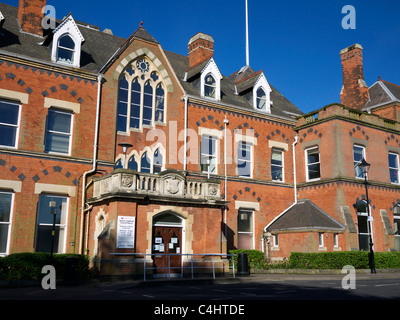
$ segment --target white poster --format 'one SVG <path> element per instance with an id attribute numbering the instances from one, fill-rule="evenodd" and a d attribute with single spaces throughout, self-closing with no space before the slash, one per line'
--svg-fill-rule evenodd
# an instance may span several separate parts
<path id="1" fill-rule="evenodd" d="M 126 249 L 133 249 L 135 245 L 134 240 L 135 242 L 135 217 L 121 216 L 118 217 L 117 241 L 117 248 Z"/>

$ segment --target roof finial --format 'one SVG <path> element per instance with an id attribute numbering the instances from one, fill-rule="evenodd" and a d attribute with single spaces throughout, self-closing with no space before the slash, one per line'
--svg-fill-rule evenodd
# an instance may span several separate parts
<path id="1" fill-rule="evenodd" d="M 143 21 L 140 22 L 140 27 L 142 27 L 143 23 Z"/>
<path id="2" fill-rule="evenodd" d="M 378 81 L 381 81 L 381 77 L 382 76 L 378 75 Z"/>

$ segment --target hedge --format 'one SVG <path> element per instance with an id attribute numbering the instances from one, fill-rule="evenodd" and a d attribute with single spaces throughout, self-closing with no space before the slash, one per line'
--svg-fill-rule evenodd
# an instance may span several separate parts
<path id="1" fill-rule="evenodd" d="M 295 252 L 290 255 L 289 262 L 290 268 L 299 269 L 342 269 L 345 265 L 350 265 L 357 269 L 370 269 L 369 260 L 369 252 L 361 251 L 345 251 L 343 252 L 306 253 L 301 253 Z M 400 252 L 374 252 L 375 268 L 379 269 L 400 268 Z"/>
<path id="2" fill-rule="evenodd" d="M 229 254 L 235 254 L 234 260 L 236 266 L 239 253 L 247 253 L 249 266 L 252 269 L 260 269 L 264 268 L 265 261 L 264 260 L 264 254 L 262 251 L 254 250 L 236 249 L 238 250 L 231 250 L 230 249 Z"/>
<path id="3" fill-rule="evenodd" d="M 51 264 L 49 253 L 18 253 L 16 254 L 12 254 L 5 257 L 0 257 L 0 280 L 41 280 L 45 275 L 41 273 L 43 266 Z M 66 259 L 69 257 L 77 257 L 77 265 L 76 270 L 79 278 L 84 279 L 90 276 L 89 267 L 89 261 L 87 257 L 83 255 L 67 254 L 54 254 L 53 264 L 56 270 L 56 279 L 65 279 L 66 263 Z"/>

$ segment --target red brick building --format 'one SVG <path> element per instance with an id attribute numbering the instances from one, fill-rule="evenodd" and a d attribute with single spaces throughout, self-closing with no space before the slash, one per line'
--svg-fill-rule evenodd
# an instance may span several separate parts
<path id="1" fill-rule="evenodd" d="M 91 257 L 94 265 L 103 273 L 116 272 L 108 262 L 119 258 L 113 254 L 135 254 L 137 264 L 123 265 L 132 268 L 146 264 L 159 269 L 165 266 L 166 253 L 175 255 L 170 262 L 173 267 L 179 267 L 193 258 L 203 261 L 211 254 L 226 254 L 230 249 L 239 248 L 263 250 L 267 258 L 275 260 L 286 258 L 294 251 L 364 250 L 367 236 L 364 180 L 355 167 L 364 156 L 371 165 L 369 181 L 373 237 L 376 251 L 397 250 L 398 158 L 399 151 L 397 113 L 400 91 L 398 86 L 381 80 L 368 88 L 363 78 L 362 49 L 358 44 L 341 51 L 344 78 L 341 104 L 334 104 L 305 115 L 274 87 L 264 73 L 245 66 L 229 76 L 222 75 L 214 56 L 214 39 L 200 32 L 188 40 L 188 56 L 169 52 L 141 26 L 127 39 L 119 38 L 106 30 L 74 20 L 71 14 L 46 31 L 42 27 L 44 1 L 24 0 L 17 8 L 0 3 L 3 18 L 0 57 L 0 107 L 1 117 L 0 124 L 0 254 L 50 250 L 52 220 L 51 209 L 57 212 L 56 252 L 85 253 Z"/>

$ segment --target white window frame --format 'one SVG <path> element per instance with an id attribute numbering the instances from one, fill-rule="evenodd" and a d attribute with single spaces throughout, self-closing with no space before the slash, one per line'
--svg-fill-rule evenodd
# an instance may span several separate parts
<path id="1" fill-rule="evenodd" d="M 279 246 L 279 234 L 273 234 L 272 237 L 273 246 L 274 248 L 278 248 Z"/>
<path id="2" fill-rule="evenodd" d="M 271 151 L 271 177 L 272 181 L 277 182 L 285 182 L 285 178 L 284 169 L 285 165 L 284 164 L 284 150 L 276 148 L 272 148 Z M 274 164 L 272 164 L 272 156 L 273 152 L 278 152 L 281 154 L 282 160 L 282 164 L 281 166 Z M 272 174 L 272 166 L 281 168 L 281 173 L 282 179 L 280 180 L 273 179 Z"/>
<path id="3" fill-rule="evenodd" d="M 75 65 L 76 53 L 76 49 L 77 45 L 75 41 L 71 35 L 66 33 L 67 34 L 64 34 L 57 39 L 57 47 L 56 58 L 56 62 L 59 63 L 67 65 Z M 60 49 L 63 50 L 67 51 L 72 52 L 72 60 L 71 62 L 67 62 L 62 60 L 60 60 Z M 62 46 L 60 43 L 61 39 L 66 37 L 69 37 L 72 41 L 74 43 L 74 47 L 73 49 L 66 47 Z"/>
<path id="4" fill-rule="evenodd" d="M 127 95 L 128 99 L 127 104 L 126 126 L 125 130 L 117 130 L 117 134 L 130 135 L 130 131 L 139 132 L 143 132 L 143 128 L 153 128 L 157 125 L 166 125 L 167 121 L 167 96 L 168 96 L 164 79 L 161 72 L 157 69 L 150 59 L 145 56 L 143 56 L 130 62 L 121 74 L 118 80 L 118 92 L 120 89 L 119 83 L 124 76 L 128 84 Z M 139 126 L 138 128 L 131 127 L 132 90 L 132 84 L 136 79 L 140 87 L 140 104 L 135 103 L 140 109 L 138 118 Z M 144 106 L 145 88 L 145 84 L 149 81 L 152 92 L 152 114 L 150 124 L 143 124 L 144 108 L 151 109 L 147 106 Z M 163 121 L 157 121 L 155 118 L 157 111 L 161 109 L 157 105 L 157 101 L 161 97 L 157 95 L 157 88 L 160 84 L 164 92 L 163 101 Z M 137 68 L 138 62 L 143 60 L 148 64 L 148 69 L 144 74 Z M 155 82 L 152 76 L 155 71 L 158 78 Z M 117 111 L 117 122 L 118 120 L 118 105 L 120 98 L 118 94 Z M 132 69 L 135 73 L 130 74 L 128 69 Z M 145 74 L 144 80 L 141 77 Z"/>
<path id="5" fill-rule="evenodd" d="M 395 245 L 395 249 L 400 250 L 400 204 L 396 204 L 393 209 L 393 215 L 394 229 Z"/>
<path id="6" fill-rule="evenodd" d="M 244 140 L 239 140 L 241 141 L 238 141 L 237 149 L 237 153 L 236 162 L 237 160 L 236 168 L 238 176 L 244 178 L 249 178 L 247 179 L 253 178 L 254 164 L 254 144 L 248 141 Z M 241 144 L 245 144 L 249 146 L 250 148 L 249 152 L 250 154 L 250 161 L 245 160 L 241 160 L 250 163 L 250 176 L 246 176 L 240 175 L 239 170 L 239 159 L 240 151 L 239 149 Z"/>
<path id="7" fill-rule="evenodd" d="M 389 171 L 389 178 L 391 183 L 394 184 L 400 184 L 399 169 L 399 156 L 398 154 L 393 152 L 389 152 L 388 154 L 388 158 L 390 155 L 394 155 L 396 158 L 397 168 L 391 167 L 390 166 L 390 161 L 388 161 Z M 392 170 L 396 170 L 397 176 L 397 182 L 392 182 L 390 172 Z"/>
<path id="8" fill-rule="evenodd" d="M 364 146 L 356 144 L 353 144 L 353 156 L 354 174 L 356 179 L 364 179 L 364 175 L 361 171 L 362 175 L 361 177 L 357 176 L 356 171 L 358 167 L 358 165 L 362 162 L 360 161 L 356 161 L 354 158 L 355 148 L 359 148 L 362 149 L 362 158 L 366 159 L 366 150 Z M 360 168 L 359 170 L 361 170 Z"/>
<path id="9" fill-rule="evenodd" d="M 21 120 L 21 110 L 22 108 L 21 103 L 12 101 L 8 101 L 3 99 L 1 99 L 1 102 L 8 104 L 13 105 L 16 107 L 18 107 L 18 118 L 17 125 L 10 124 L 6 123 L 3 123 L 1 120 L 3 119 L 0 119 L 0 125 L 2 126 L 6 126 L 16 128 L 16 134 L 14 146 L 12 146 L 0 145 L 1 148 L 16 149 L 18 149 L 20 132 Z"/>
<path id="10" fill-rule="evenodd" d="M 333 237 L 334 248 L 338 248 L 339 246 L 339 242 L 338 235 L 339 234 L 335 233 L 334 232 Z"/>
<path id="11" fill-rule="evenodd" d="M 367 248 L 369 251 L 369 236 L 371 235 L 372 240 L 374 238 L 372 230 L 373 230 L 372 221 L 372 213 L 370 217 L 368 217 L 368 209 L 371 214 L 371 207 L 369 204 L 365 204 L 369 207 L 367 208 L 366 206 L 366 212 L 359 212 L 357 206 L 357 238 L 360 248 L 359 237 L 361 235 L 368 236 L 368 248 Z M 366 222 L 367 224 L 367 228 L 368 232 L 366 234 L 365 232 L 361 233 L 358 224 L 359 226 L 358 217 L 360 216 L 365 217 L 367 218 Z M 366 203 L 366 199 L 365 201 L 364 199 L 360 201 L 362 201 Z"/>
<path id="12" fill-rule="evenodd" d="M 308 182 L 317 181 L 321 179 L 321 156 L 319 149 L 319 146 L 315 146 L 317 147 L 312 147 L 305 149 L 305 155 L 306 173 L 306 181 Z M 320 176 L 317 178 L 310 179 L 309 176 L 309 166 L 314 164 L 319 164 L 319 174 Z M 311 151 L 315 151 L 313 150 L 317 150 L 319 155 L 319 162 L 312 163 L 308 163 L 308 153 Z"/>
<path id="13" fill-rule="evenodd" d="M 251 246 L 250 250 L 254 250 L 255 246 L 255 231 L 254 233 L 255 225 L 255 217 L 254 210 L 241 208 L 241 209 L 238 210 L 238 221 L 239 219 L 239 215 L 244 214 L 250 214 L 251 216 L 251 222 L 250 220 L 251 226 L 252 231 L 239 231 L 239 225 L 237 229 L 238 236 L 239 238 L 239 234 L 248 235 L 252 236 L 251 237 Z"/>
<path id="14" fill-rule="evenodd" d="M 12 228 L 13 217 L 14 207 L 15 197 L 15 193 L 11 192 L 3 191 L 0 190 L 1 195 L 2 194 L 6 194 L 11 195 L 11 199 L 10 212 L 9 222 L 0 222 L 0 225 L 8 225 L 7 240 L 6 248 L 6 252 L 0 252 L 0 256 L 5 256 L 9 255 L 10 245 L 11 234 Z"/>
<path id="15" fill-rule="evenodd" d="M 57 224 L 55 225 L 61 229 L 59 230 L 63 229 L 64 233 L 63 237 L 58 240 L 62 241 L 61 246 L 59 243 L 57 250 L 54 247 L 54 252 L 56 252 L 60 254 L 62 254 L 66 252 L 67 242 L 67 237 L 69 216 L 70 202 L 70 197 L 65 195 L 43 193 L 39 195 L 38 204 L 38 211 L 39 209 L 39 205 L 40 197 L 42 196 L 46 196 L 55 198 L 59 198 L 66 199 L 65 214 L 65 223 L 63 224 Z M 39 223 L 39 212 L 37 212 L 36 230 L 35 233 L 35 251 L 36 253 L 37 245 L 37 234 L 39 226 L 44 226 L 48 227 L 53 225 L 52 224 L 46 223 Z M 59 248 L 61 248 L 61 252 L 57 252 Z M 48 209 L 50 213 L 51 208 L 48 208 Z"/>
<path id="16" fill-rule="evenodd" d="M 53 151 L 48 151 L 45 153 L 52 154 L 61 155 L 65 155 L 70 156 L 72 151 L 72 147 L 73 139 L 72 140 L 73 135 L 74 119 L 74 114 L 70 112 L 55 108 L 51 108 L 50 110 L 49 108 L 49 113 L 51 112 L 55 112 L 69 115 L 71 117 L 70 126 L 70 132 L 67 134 L 63 132 L 56 131 L 48 129 L 48 122 L 46 122 L 45 143 L 45 147 L 44 149 L 46 150 L 47 133 L 53 133 L 62 135 L 70 137 L 69 138 L 69 140 L 68 153 L 57 152 Z"/>
<path id="17" fill-rule="evenodd" d="M 323 232 L 319 232 L 318 234 L 319 246 L 320 250 L 322 248 L 324 248 L 324 234 Z"/>
<path id="18" fill-rule="evenodd" d="M 265 73 L 262 73 L 257 80 L 253 88 L 253 108 L 258 111 L 261 111 L 265 113 L 271 113 L 271 101 L 270 94 L 272 90 L 264 74 Z M 257 108 L 257 92 L 260 87 L 264 92 L 266 97 L 266 101 L 265 108 L 261 109 Z"/>
<path id="19" fill-rule="evenodd" d="M 207 173 L 214 175 L 218 174 L 218 169 L 219 157 L 218 159 L 219 151 L 219 137 L 216 136 L 211 134 L 210 134 L 205 133 L 201 135 L 200 144 L 200 168 L 202 173 Z M 203 148 L 202 148 L 201 144 L 203 140 L 203 137 L 214 140 L 215 144 L 215 153 L 214 155 L 208 154 L 203 154 L 202 152 Z M 209 158 L 214 158 L 215 168 L 214 172 L 208 171 L 209 167 L 212 163 L 211 160 L 208 164 L 207 169 L 208 170 L 204 171 L 201 166 L 202 162 L 202 158 L 203 156 L 207 156 L 207 160 L 208 162 Z"/>
<path id="20" fill-rule="evenodd" d="M 200 83 L 200 91 L 202 97 L 206 99 L 217 101 L 221 101 L 221 82 L 222 76 L 213 58 L 210 58 L 210 59 L 206 65 L 201 72 Z M 206 78 L 210 73 L 213 77 L 216 83 L 215 93 L 215 97 L 214 98 L 205 96 L 205 80 Z"/>

